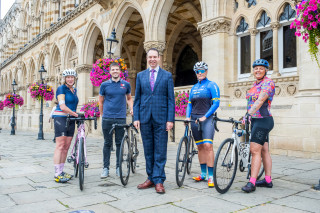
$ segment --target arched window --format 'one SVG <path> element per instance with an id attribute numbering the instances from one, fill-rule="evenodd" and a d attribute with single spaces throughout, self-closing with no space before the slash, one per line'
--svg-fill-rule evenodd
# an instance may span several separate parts
<path id="1" fill-rule="evenodd" d="M 250 6 L 255 6 L 257 4 L 256 1 L 257 0 L 246 0 L 248 3 L 248 8 L 252 7 Z"/>
<path id="2" fill-rule="evenodd" d="M 270 24 L 271 18 L 270 20 L 270 16 L 269 18 L 267 14 L 265 11 L 261 14 L 261 16 L 257 23 L 257 28 L 261 27 L 265 27 Z"/>
<path id="3" fill-rule="evenodd" d="M 280 21 L 281 26 L 279 29 L 279 72 L 282 74 L 286 74 L 293 73 L 297 71 L 297 59 L 296 42 L 295 29 L 290 29 L 290 25 L 295 18 L 296 14 L 296 11 L 292 9 L 291 5 L 287 3 L 284 7 L 284 9 L 279 18 L 279 23 Z"/>
<path id="4" fill-rule="evenodd" d="M 271 22 L 270 16 L 269 18 L 267 14 L 265 11 L 261 14 L 260 18 L 257 23 L 257 29 L 259 29 L 259 32 L 256 37 L 256 59 L 261 58 L 267 60 L 269 63 L 269 70 L 273 70 L 273 32 L 271 28 L 270 27 L 270 20 Z"/>
<path id="5" fill-rule="evenodd" d="M 239 79 L 249 77 L 250 72 L 251 46 L 250 41 L 251 43 L 250 35 L 248 31 L 249 26 L 246 22 L 244 18 L 242 18 L 237 28 L 236 32 L 238 36 L 238 75 Z"/>

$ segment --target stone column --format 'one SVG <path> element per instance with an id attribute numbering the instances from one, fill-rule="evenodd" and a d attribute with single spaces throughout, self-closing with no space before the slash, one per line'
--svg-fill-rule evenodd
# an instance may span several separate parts
<path id="1" fill-rule="evenodd" d="M 272 77 L 276 77 L 280 76 L 279 70 L 278 49 L 279 44 L 278 43 L 278 29 L 280 26 L 279 22 L 273 22 L 275 23 L 271 23 L 271 25 L 273 32 L 273 72 Z"/>
<path id="2" fill-rule="evenodd" d="M 93 86 L 90 80 L 90 73 L 92 69 L 92 65 L 84 64 L 76 66 L 76 69 L 78 76 L 77 88 L 78 92 L 79 104 L 77 105 L 82 105 L 88 101 L 88 98 L 93 96 Z"/>
<path id="3" fill-rule="evenodd" d="M 222 99 L 224 100 L 228 97 L 227 92 L 227 83 L 230 77 L 228 67 L 229 66 L 228 61 L 231 60 L 231 55 L 228 51 L 229 39 L 229 34 L 231 22 L 231 19 L 224 17 L 219 17 L 213 19 L 198 23 L 198 24 L 202 38 L 202 59 L 209 65 L 208 79 L 215 81 L 218 85 L 220 89 L 220 94 Z"/>
<path id="4" fill-rule="evenodd" d="M 131 70 L 130 69 L 129 74 L 131 89 L 131 95 L 134 96 L 135 94 L 136 83 L 137 71 L 135 70 Z"/>
<path id="5" fill-rule="evenodd" d="M 251 54 L 251 64 L 253 64 L 253 63 L 256 59 L 256 36 L 259 31 L 254 28 L 250 29 L 249 30 L 250 34 L 250 38 Z M 253 70 L 251 67 L 251 73 L 249 79 L 249 80 L 253 80 L 254 78 L 253 74 Z"/>
<path id="6" fill-rule="evenodd" d="M 148 42 L 144 42 L 144 48 L 146 52 L 151 48 L 155 48 L 159 51 L 160 55 L 160 61 L 159 63 L 160 67 L 163 67 L 163 55 L 165 48 L 166 43 L 163 41 L 146 41 Z"/>

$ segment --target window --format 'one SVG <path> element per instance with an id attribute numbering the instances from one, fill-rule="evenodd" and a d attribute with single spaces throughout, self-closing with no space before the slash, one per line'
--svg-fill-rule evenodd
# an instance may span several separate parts
<path id="1" fill-rule="evenodd" d="M 273 70 L 273 34 L 272 30 L 268 30 L 266 31 L 260 32 L 260 57 L 258 58 L 262 58 L 268 61 L 269 63 L 269 70 Z"/>
<path id="2" fill-rule="evenodd" d="M 236 31 L 238 36 L 238 69 L 239 79 L 249 77 L 249 76 L 251 69 L 251 65 L 250 67 L 251 61 L 251 47 L 250 40 L 251 42 L 250 36 L 248 33 L 248 27 L 249 27 L 244 18 L 242 18 L 238 26 Z"/>
<path id="3" fill-rule="evenodd" d="M 236 0 L 234 0 L 234 11 L 235 13 L 238 8 L 238 1 Z"/>
<path id="4" fill-rule="evenodd" d="M 268 17 L 266 12 L 264 11 L 261 15 L 261 17 L 259 21 L 258 19 L 257 28 L 261 28 L 265 27 L 270 24 L 270 17 Z"/>
<path id="5" fill-rule="evenodd" d="M 252 7 L 250 6 L 255 6 L 257 4 L 256 1 L 257 0 L 246 0 L 248 3 L 248 8 Z"/>
<path id="6" fill-rule="evenodd" d="M 283 12 L 280 16 L 279 20 L 282 26 L 279 29 L 278 35 L 279 37 L 279 52 L 278 50 L 279 58 L 279 70 L 282 75 L 287 74 L 292 74 L 296 73 L 297 69 L 297 47 L 296 42 L 295 29 L 290 29 L 290 25 L 291 23 L 294 19 L 296 15 L 296 11 L 292 9 L 291 5 L 290 4 L 286 4 Z"/>

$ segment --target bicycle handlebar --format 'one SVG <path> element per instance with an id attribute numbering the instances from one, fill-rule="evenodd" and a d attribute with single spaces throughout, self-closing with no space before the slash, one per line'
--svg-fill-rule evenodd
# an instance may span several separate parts
<path id="1" fill-rule="evenodd" d="M 177 119 L 174 121 L 183 122 L 187 124 L 188 124 L 192 122 L 199 124 L 198 125 L 198 131 L 201 131 L 201 127 L 200 123 L 199 118 L 195 120 L 183 120 Z"/>
<path id="2" fill-rule="evenodd" d="M 129 123 L 131 124 L 114 124 L 113 123 L 112 128 L 109 132 L 109 134 L 113 134 L 112 133 L 116 127 L 133 128 L 132 129 L 138 134 L 139 133 L 135 126 L 134 127 L 133 123 Z"/>
<path id="3" fill-rule="evenodd" d="M 70 121 L 81 121 L 90 120 L 94 120 L 94 128 L 97 129 L 97 118 L 95 113 L 94 116 L 95 117 L 90 117 L 86 118 L 84 115 L 84 113 L 77 113 L 78 115 L 78 117 L 70 117 L 69 113 L 67 116 L 66 124 L 66 128 L 69 128 L 69 125 Z"/>
<path id="4" fill-rule="evenodd" d="M 215 112 L 213 116 L 213 123 L 214 121 L 218 121 L 225 122 L 235 124 L 242 124 L 242 122 L 234 119 L 235 118 L 230 117 L 229 119 L 221 119 L 217 117 L 217 113 Z M 245 128 L 248 134 L 249 126 L 249 122 L 246 122 L 246 124 Z M 215 122 L 214 127 L 216 130 L 217 131 L 219 132 L 219 129 L 217 127 L 217 122 Z"/>

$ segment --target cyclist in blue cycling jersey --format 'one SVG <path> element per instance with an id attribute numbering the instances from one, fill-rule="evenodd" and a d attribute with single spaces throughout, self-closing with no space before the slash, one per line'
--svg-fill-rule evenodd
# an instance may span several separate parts
<path id="1" fill-rule="evenodd" d="M 191 127 L 194 139 L 196 144 L 198 148 L 198 156 L 201 168 L 201 175 L 192 178 L 196 181 L 203 181 L 207 179 L 209 187 L 214 187 L 213 178 L 213 171 L 214 159 L 213 144 L 214 132 L 213 113 L 216 111 L 220 104 L 220 93 L 219 88 L 215 82 L 211 81 L 206 78 L 208 71 L 208 65 L 204 62 L 197 62 L 194 66 L 194 70 L 198 79 L 198 83 L 193 86 L 190 92 L 189 101 L 187 108 L 186 120 L 194 120 L 199 119 L 201 127 L 199 132 L 196 123 L 191 123 Z M 208 179 L 207 176 L 207 167 L 208 169 Z"/>
<path id="2" fill-rule="evenodd" d="M 64 166 L 70 145 L 74 134 L 75 128 L 75 121 L 71 121 L 68 130 L 66 127 L 66 123 L 67 115 L 70 114 L 71 116 L 78 117 L 76 111 L 78 103 L 77 90 L 73 86 L 75 82 L 77 75 L 75 71 L 71 69 L 68 69 L 63 71 L 64 84 L 58 87 L 56 93 L 56 97 L 58 101 L 58 105 L 53 113 L 55 134 L 56 142 L 56 146 L 53 159 L 54 161 L 55 173 L 54 177 L 56 182 L 60 183 L 64 183 L 71 179 L 72 175 L 63 172 Z"/>

